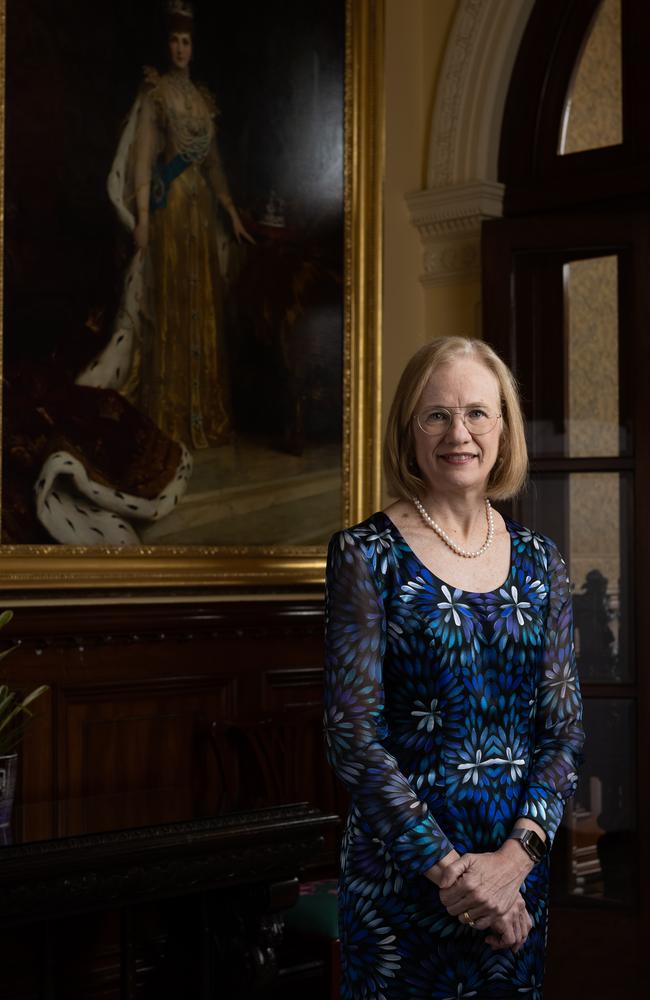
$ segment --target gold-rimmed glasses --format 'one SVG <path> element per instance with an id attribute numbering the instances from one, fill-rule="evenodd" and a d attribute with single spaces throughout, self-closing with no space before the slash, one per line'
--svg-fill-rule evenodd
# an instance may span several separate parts
<path id="1" fill-rule="evenodd" d="M 452 425 L 454 413 L 459 413 L 466 428 L 473 435 L 481 435 L 489 433 L 495 426 L 502 414 L 497 410 L 477 404 L 463 407 L 447 407 L 435 405 L 431 405 L 423 409 L 416 414 L 416 421 L 420 429 L 429 436 L 443 436 Z"/>

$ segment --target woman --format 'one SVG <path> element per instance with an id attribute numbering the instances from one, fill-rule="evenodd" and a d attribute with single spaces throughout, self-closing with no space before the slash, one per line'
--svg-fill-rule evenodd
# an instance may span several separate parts
<path id="1" fill-rule="evenodd" d="M 145 81 L 125 127 L 109 179 L 109 194 L 123 222 L 133 231 L 136 253 L 126 280 L 123 300 L 110 345 L 78 380 L 79 384 L 118 388 L 165 433 L 195 450 L 231 440 L 229 398 L 222 325 L 223 289 L 219 256 L 220 242 L 217 221 L 217 201 L 228 213 L 236 240 L 252 240 L 243 225 L 231 197 L 216 146 L 216 107 L 210 92 L 190 80 L 194 33 L 193 10 L 184 0 L 170 0 L 167 18 L 170 69 L 163 75 L 146 68 Z"/>
<path id="2" fill-rule="evenodd" d="M 562 815 L 564 800 L 573 793 L 582 740 L 581 709 L 572 642 L 571 599 L 565 566 L 554 542 L 496 513 L 489 502 L 513 496 L 524 484 L 527 468 L 523 423 L 514 380 L 504 364 L 486 343 L 462 338 L 442 338 L 418 350 L 403 373 L 389 417 L 385 443 L 385 465 L 389 486 L 398 501 L 359 525 L 335 535 L 329 547 L 326 685 L 326 724 L 329 760 L 350 790 L 352 804 L 343 840 L 340 897 L 344 1000 L 374 998 L 541 997 L 547 909 L 548 852 Z"/>

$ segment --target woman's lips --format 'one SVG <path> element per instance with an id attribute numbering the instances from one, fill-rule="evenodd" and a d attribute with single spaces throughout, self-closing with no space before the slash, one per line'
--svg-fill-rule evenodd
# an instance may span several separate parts
<path id="1" fill-rule="evenodd" d="M 438 456 L 449 464 L 458 465 L 463 465 L 469 463 L 477 456 L 469 454 L 455 454 L 445 454 Z"/>

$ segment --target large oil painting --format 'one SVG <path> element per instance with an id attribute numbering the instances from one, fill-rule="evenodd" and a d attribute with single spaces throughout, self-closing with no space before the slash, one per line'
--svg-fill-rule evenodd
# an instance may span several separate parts
<path id="1" fill-rule="evenodd" d="M 286 0 L 253 6 L 182 0 L 120 0 L 91 9 L 79 1 L 5 0 L 2 487 L 0 567 L 10 585 L 40 587 L 51 570 L 62 585 L 181 580 L 185 583 L 316 580 L 327 537 L 376 492 L 376 338 L 378 327 L 380 122 L 378 73 L 381 9 L 375 3 Z"/>

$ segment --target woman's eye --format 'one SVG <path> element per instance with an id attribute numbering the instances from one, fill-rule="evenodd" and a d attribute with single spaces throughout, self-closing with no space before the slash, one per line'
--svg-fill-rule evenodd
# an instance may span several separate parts
<path id="1" fill-rule="evenodd" d="M 468 418 L 472 420 L 479 420 L 488 418 L 489 414 L 484 409 L 480 408 L 472 408 L 467 414 Z"/>
<path id="2" fill-rule="evenodd" d="M 430 423 L 443 422 L 448 419 L 448 415 L 446 411 L 438 410 L 433 410 L 425 414 L 425 418 L 426 422 Z"/>

